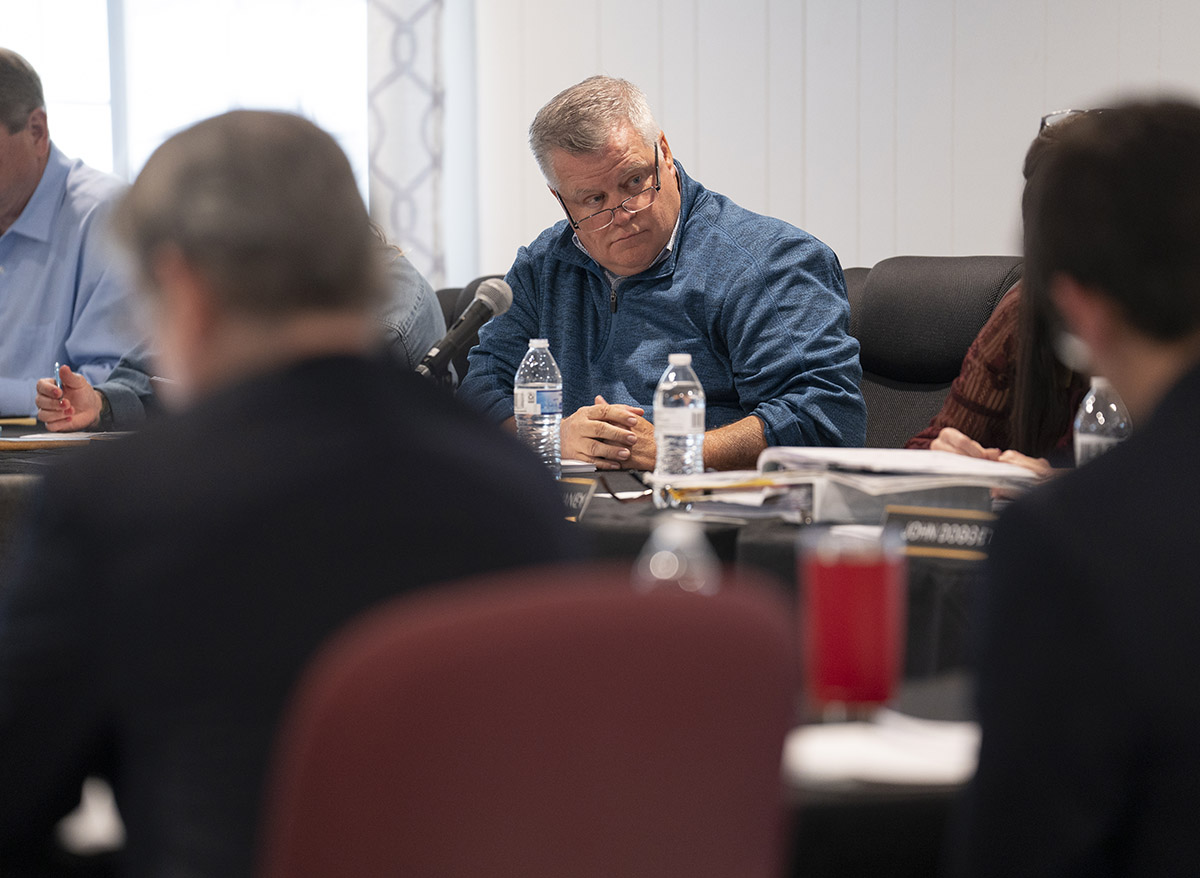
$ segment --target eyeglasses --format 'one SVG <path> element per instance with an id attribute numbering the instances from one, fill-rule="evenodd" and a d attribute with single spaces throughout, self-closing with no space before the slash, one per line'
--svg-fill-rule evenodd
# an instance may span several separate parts
<path id="1" fill-rule="evenodd" d="M 1072 117 L 1083 115 L 1099 115 L 1107 111 L 1103 108 L 1096 108 L 1087 110 L 1071 109 L 1066 109 L 1054 111 L 1043 116 L 1040 123 L 1039 129 L 1039 133 L 1048 127 L 1058 124 Z"/>
<path id="2" fill-rule="evenodd" d="M 590 232 L 599 231 L 606 228 L 614 222 L 616 210 L 622 209 L 631 214 L 635 214 L 649 207 L 655 202 L 657 194 L 662 189 L 659 174 L 659 154 L 657 144 L 654 145 L 655 161 L 654 184 L 638 193 L 626 199 L 615 208 L 604 209 L 585 217 L 576 223 L 572 217 L 563 199 L 557 190 L 553 190 L 571 225 L 576 230 Z"/>

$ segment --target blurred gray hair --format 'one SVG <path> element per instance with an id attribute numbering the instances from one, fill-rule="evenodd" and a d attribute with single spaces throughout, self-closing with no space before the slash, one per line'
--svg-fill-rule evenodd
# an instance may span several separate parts
<path id="1" fill-rule="evenodd" d="M 259 317 L 283 316 L 305 310 L 370 310 L 384 299 L 382 255 L 346 155 L 330 135 L 302 117 L 280 112 L 236 111 L 207 119 L 171 137 L 155 151 L 113 213 L 113 227 L 131 253 L 146 292 L 155 293 L 155 262 L 165 248 L 174 248 L 209 282 L 222 305 L 232 312 Z"/>
<path id="2" fill-rule="evenodd" d="M 35 110 L 44 107 L 44 99 L 41 81 L 35 70 L 20 54 L 0 47 L 0 121 L 11 135 L 26 128 L 30 114 Z"/>
<path id="3" fill-rule="evenodd" d="M 556 189 L 558 184 L 553 175 L 550 157 L 552 150 L 559 149 L 575 154 L 585 154 L 599 151 L 607 145 L 615 129 L 628 122 L 640 136 L 647 147 L 652 147 L 661 131 L 654 118 L 645 95 L 638 87 L 623 79 L 596 75 L 560 92 L 537 113 L 529 130 L 530 147 L 545 178 Z"/>

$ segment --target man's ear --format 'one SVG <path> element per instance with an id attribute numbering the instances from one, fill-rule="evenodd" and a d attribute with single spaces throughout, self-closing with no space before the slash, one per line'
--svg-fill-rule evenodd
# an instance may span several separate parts
<path id="1" fill-rule="evenodd" d="M 1093 288 L 1084 285 L 1069 275 L 1057 274 L 1051 279 L 1050 290 L 1051 300 L 1071 333 L 1081 339 L 1094 356 L 1103 359 L 1112 348 L 1121 326 L 1120 314 L 1116 303 Z"/>
<path id="2" fill-rule="evenodd" d="M 672 174 L 674 173 L 674 167 L 673 156 L 664 132 L 660 131 L 659 140 L 659 149 L 661 160 L 663 166 L 669 168 Z"/>
<path id="3" fill-rule="evenodd" d="M 27 129 L 34 140 L 37 147 L 38 155 L 43 158 L 49 156 L 50 144 L 50 138 L 48 128 L 48 120 L 46 112 L 43 108 L 37 108 L 31 112 L 27 122 Z"/>

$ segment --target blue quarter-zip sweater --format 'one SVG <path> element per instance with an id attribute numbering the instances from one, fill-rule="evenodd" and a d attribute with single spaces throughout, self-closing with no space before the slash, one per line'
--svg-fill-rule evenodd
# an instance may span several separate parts
<path id="1" fill-rule="evenodd" d="M 530 246 L 521 248 L 506 278 L 515 293 L 512 307 L 483 328 L 458 395 L 498 421 L 512 416 L 513 377 L 531 338 L 545 337 L 564 377 L 563 415 L 592 404 L 597 393 L 610 402 L 642 406 L 651 421 L 655 387 L 672 352 L 687 352 L 706 393 L 707 430 L 721 427 L 753 414 L 762 420 L 768 445 L 860 446 L 864 442 L 866 415 L 860 389 L 859 343 L 848 335 L 849 309 L 841 266 L 831 249 L 807 233 L 783 221 L 752 213 L 691 179 L 676 160 L 682 192 L 678 238 L 667 257 L 640 274 L 610 282 L 601 266 L 574 244 L 572 228 L 563 220 L 541 234 Z"/>

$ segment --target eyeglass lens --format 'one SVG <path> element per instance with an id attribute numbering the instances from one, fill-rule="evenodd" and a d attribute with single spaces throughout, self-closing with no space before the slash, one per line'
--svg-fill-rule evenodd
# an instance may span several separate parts
<path id="1" fill-rule="evenodd" d="M 647 208 L 656 200 L 657 190 L 652 186 L 627 199 L 614 209 L 606 209 L 586 217 L 578 222 L 578 228 L 585 231 L 598 231 L 605 228 L 613 223 L 615 219 L 615 210 L 622 209 L 629 213 L 636 213 Z"/>

